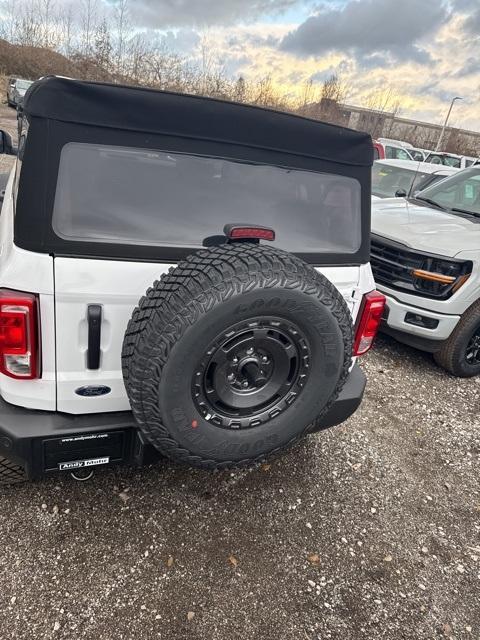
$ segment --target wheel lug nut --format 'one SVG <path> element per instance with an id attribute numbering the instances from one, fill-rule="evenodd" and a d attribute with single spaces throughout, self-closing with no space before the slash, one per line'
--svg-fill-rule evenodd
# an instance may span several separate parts
<path id="1" fill-rule="evenodd" d="M 248 355 L 252 355 L 254 353 L 254 349 L 251 347 L 247 349 L 247 353 Z"/>
<path id="2" fill-rule="evenodd" d="M 232 382 L 233 380 L 234 382 L 235 377 L 236 376 L 232 373 L 229 373 L 227 377 L 228 381 Z"/>
<path id="3" fill-rule="evenodd" d="M 235 364 L 239 363 L 238 362 L 238 357 L 234 356 L 232 362 Z"/>
<path id="4" fill-rule="evenodd" d="M 267 363 L 268 363 L 268 357 L 266 356 L 262 356 L 262 362 Z"/>
<path id="5" fill-rule="evenodd" d="M 245 381 L 242 383 L 244 388 L 247 388 L 249 386 L 248 381 Z"/>

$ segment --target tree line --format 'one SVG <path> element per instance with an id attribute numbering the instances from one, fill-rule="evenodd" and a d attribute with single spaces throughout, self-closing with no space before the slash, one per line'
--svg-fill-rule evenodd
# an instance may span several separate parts
<path id="1" fill-rule="evenodd" d="M 0 36 L 5 42 L 0 45 L 0 72 L 27 76 L 31 79 L 48 74 L 68 75 L 83 79 L 106 81 L 149 86 L 161 89 L 214 97 L 299 113 L 335 124 L 346 125 L 344 104 L 352 93 L 351 87 L 338 75 L 333 73 L 320 84 L 309 81 L 302 85 L 294 95 L 288 93 L 269 76 L 254 80 L 229 76 L 215 44 L 207 33 L 200 36 L 193 56 L 188 56 L 172 51 L 161 37 L 154 37 L 135 28 L 131 16 L 130 0 L 119 0 L 108 5 L 98 0 L 71 0 L 60 4 L 53 0 L 0 0 Z M 420 147 L 431 145 L 430 133 L 420 127 L 413 132 L 406 127 L 404 131 L 394 122 L 400 111 L 401 100 L 393 87 L 385 87 L 373 91 L 362 100 L 367 114 L 357 126 L 374 137 L 398 137 Z M 446 139 L 448 150 L 463 153 L 475 151 L 466 147 L 466 142 L 458 132 Z M 387 113 L 394 116 L 385 119 Z"/>

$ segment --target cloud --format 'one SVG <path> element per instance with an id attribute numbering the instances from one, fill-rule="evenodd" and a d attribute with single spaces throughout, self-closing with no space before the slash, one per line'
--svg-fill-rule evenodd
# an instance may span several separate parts
<path id="1" fill-rule="evenodd" d="M 469 16 L 467 17 L 465 25 L 467 30 L 473 35 L 480 39 L 480 7 Z"/>
<path id="2" fill-rule="evenodd" d="M 464 65 L 453 75 L 457 78 L 462 78 L 465 76 L 478 75 L 479 69 L 479 64 L 478 59 L 473 57 L 468 57 L 465 61 Z"/>
<path id="3" fill-rule="evenodd" d="M 130 15 L 135 16 L 135 24 L 140 27 L 147 26 L 151 28 L 164 29 L 181 26 L 201 26 L 231 24 L 238 22 L 250 22 L 263 15 L 274 15 L 281 14 L 299 4 L 300 0 L 195 0 L 190 2 L 185 0 L 132 0 L 129 7 Z"/>
<path id="4" fill-rule="evenodd" d="M 428 55 L 418 42 L 440 27 L 448 19 L 449 11 L 444 0 L 431 0 L 421 3 L 421 17 L 419 13 L 419 0 L 351 0 L 341 8 L 336 8 L 331 5 L 322 4 L 317 14 L 310 17 L 292 31 L 286 35 L 281 44 L 281 49 L 301 56 L 310 55 L 318 55 L 331 51 L 348 51 L 365 55 L 377 52 L 389 53 L 397 60 L 413 60 L 424 64 L 430 60 Z"/>

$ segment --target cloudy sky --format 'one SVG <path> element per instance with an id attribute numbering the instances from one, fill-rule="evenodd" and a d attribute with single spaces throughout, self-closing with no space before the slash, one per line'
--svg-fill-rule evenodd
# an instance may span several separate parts
<path id="1" fill-rule="evenodd" d="M 148 37 L 164 39 L 169 47 L 192 59 L 199 55 L 199 42 L 207 40 L 209 51 L 231 75 L 257 79 L 270 75 L 286 94 L 298 95 L 309 80 L 318 85 L 333 73 L 338 73 L 348 88 L 347 103 L 367 106 L 370 96 L 388 91 L 399 98 L 402 116 L 442 123 L 452 97 L 461 96 L 464 100 L 456 102 L 451 119 L 451 125 L 480 130 L 480 0 L 127 0 L 133 32 L 145 32 Z M 111 9 L 121 0 L 78 0 L 79 7 L 90 1 Z M 73 0 L 53 0 L 60 3 Z"/>
<path id="2" fill-rule="evenodd" d="M 464 100 L 455 104 L 451 124 L 480 130 L 480 0 L 143 0 L 130 0 L 130 17 L 138 29 L 157 30 L 166 36 L 169 45 L 188 55 L 193 55 L 200 36 L 206 34 L 210 43 L 230 73 L 243 75 L 248 78 L 258 78 L 269 74 L 286 92 L 295 93 L 303 83 L 311 79 L 319 84 L 333 72 L 337 72 L 348 86 L 348 103 L 365 104 L 368 95 L 390 88 L 400 97 L 402 116 L 442 122 L 452 96 L 461 96 Z"/>

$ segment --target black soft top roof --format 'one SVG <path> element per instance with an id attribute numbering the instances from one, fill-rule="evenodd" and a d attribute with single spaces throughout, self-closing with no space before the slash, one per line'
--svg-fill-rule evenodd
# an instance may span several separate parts
<path id="1" fill-rule="evenodd" d="M 302 117 L 272 110 L 214 99 L 154 90 L 145 88 L 81 81 L 57 77 L 46 77 L 34 83 L 27 92 L 24 102 L 24 112 L 26 116 L 105 128 L 146 133 L 171 135 L 189 139 L 205 140 L 265 149 L 353 166 L 370 166 L 373 161 L 372 141 L 368 134 Z"/>

